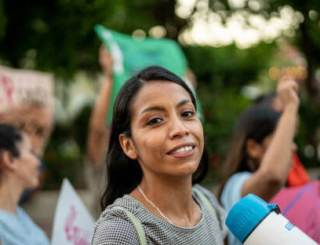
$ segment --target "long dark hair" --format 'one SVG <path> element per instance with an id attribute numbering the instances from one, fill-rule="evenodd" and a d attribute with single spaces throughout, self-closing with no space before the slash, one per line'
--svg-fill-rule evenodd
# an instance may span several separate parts
<path id="1" fill-rule="evenodd" d="M 225 184 L 230 177 L 234 174 L 238 172 L 246 171 L 253 172 L 257 169 L 248 163 L 252 160 L 251 159 L 247 152 L 246 147 L 246 143 L 249 138 L 259 144 L 261 144 L 266 137 L 274 132 L 276 128 L 280 115 L 280 113 L 276 112 L 268 106 L 262 105 L 252 105 L 241 114 L 236 124 L 226 160 L 224 164 L 223 171 L 223 176 L 222 183 L 219 190 L 219 197 L 220 197 Z"/>
<path id="2" fill-rule="evenodd" d="M 138 92 L 146 83 L 154 81 L 164 81 L 176 83 L 184 88 L 188 92 L 196 109 L 196 102 L 193 93 L 183 80 L 171 72 L 161 67 L 156 66 L 152 66 L 142 70 L 136 75 L 127 81 L 121 89 L 116 98 L 113 110 L 113 117 L 111 125 L 111 131 L 109 140 L 109 144 L 106 161 L 107 173 L 107 184 L 106 189 L 101 199 L 101 207 L 103 211 L 108 205 L 113 203 L 117 198 L 129 193 L 141 182 L 143 173 L 137 160 L 130 159 L 122 150 L 119 140 L 119 135 L 123 133 L 128 137 L 131 137 L 131 130 L 130 126 L 131 120 L 131 105 L 134 97 Z M 207 169 L 207 161 L 201 161 L 199 166 L 193 177 L 193 183 L 198 183 L 205 177 Z"/>

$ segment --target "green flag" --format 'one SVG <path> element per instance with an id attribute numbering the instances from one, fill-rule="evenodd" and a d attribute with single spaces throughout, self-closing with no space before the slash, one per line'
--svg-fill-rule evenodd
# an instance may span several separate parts
<path id="1" fill-rule="evenodd" d="M 120 89 L 127 80 L 140 70 L 146 67 L 154 65 L 164 67 L 182 78 L 187 68 L 187 61 L 181 49 L 177 43 L 168 39 L 161 39 L 145 38 L 142 40 L 135 39 L 128 35 L 122 34 L 108 29 L 100 25 L 96 25 L 95 30 L 98 35 L 110 52 L 114 60 L 114 64 L 113 68 L 114 74 L 114 82 L 111 103 L 111 108 L 109 108 L 108 123 L 111 123 L 113 105 L 116 97 Z M 198 110 L 200 108 L 200 104 L 197 99 Z M 201 118 L 202 120 L 202 115 L 200 112 Z"/>

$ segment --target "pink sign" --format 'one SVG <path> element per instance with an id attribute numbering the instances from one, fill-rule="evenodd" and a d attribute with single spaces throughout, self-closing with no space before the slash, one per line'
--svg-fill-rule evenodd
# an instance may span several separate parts
<path id="1" fill-rule="evenodd" d="M 77 194 L 75 190 L 67 179 L 64 179 L 59 198 L 56 210 L 54 219 L 54 223 L 52 235 L 52 245 L 90 245 L 92 239 L 94 228 L 94 220 Z"/>

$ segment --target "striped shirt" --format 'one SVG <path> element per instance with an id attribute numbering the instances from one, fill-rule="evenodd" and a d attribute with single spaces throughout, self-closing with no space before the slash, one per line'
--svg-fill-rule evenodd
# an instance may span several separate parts
<path id="1" fill-rule="evenodd" d="M 139 241 L 137 233 L 127 216 L 122 210 L 112 209 L 115 206 L 120 206 L 126 208 L 136 216 L 143 226 L 148 244 L 172 244 L 176 245 L 183 244 L 202 244 L 223 245 L 223 241 L 226 235 L 227 231 L 225 224 L 225 213 L 214 196 L 209 191 L 198 185 L 194 186 L 203 193 L 208 199 L 217 212 L 218 220 L 214 217 L 210 210 L 205 205 L 194 191 L 193 196 L 200 206 L 202 216 L 200 220 L 195 226 L 186 228 L 174 225 L 152 214 L 142 203 L 128 195 L 124 195 L 122 198 L 118 198 L 113 204 L 107 207 L 100 217 L 95 226 L 95 230 L 92 243 L 94 245 L 121 244 L 139 245 Z"/>

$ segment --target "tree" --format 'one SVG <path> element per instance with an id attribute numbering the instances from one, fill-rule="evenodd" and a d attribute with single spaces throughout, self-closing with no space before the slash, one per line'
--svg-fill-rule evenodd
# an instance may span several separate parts
<path id="1" fill-rule="evenodd" d="M 320 46 L 319 33 L 320 29 L 319 22 L 320 2 L 316 0 L 301 1 L 293 0 L 242 0 L 242 5 L 234 6 L 233 1 L 225 0 L 217 1 L 219 0 L 209 0 L 209 5 L 212 11 L 215 11 L 221 15 L 225 20 L 233 14 L 233 13 L 238 12 L 263 15 L 267 19 L 269 19 L 276 15 L 278 15 L 281 8 L 287 5 L 291 6 L 293 9 L 301 14 L 301 21 L 298 27 L 298 32 L 294 37 L 292 41 L 304 55 L 307 62 L 308 77 L 306 78 L 305 85 L 309 95 L 312 101 L 320 107 L 320 95 L 317 80 L 315 73 L 320 64 Z M 220 10 L 215 8 L 220 5 Z M 247 18 L 250 15 L 243 15 Z"/>
<path id="2" fill-rule="evenodd" d="M 77 70 L 82 69 L 89 71 L 98 71 L 97 52 L 100 42 L 93 30 L 94 25 L 99 23 L 117 31 L 130 34 L 137 29 L 141 29 L 147 32 L 154 26 L 161 25 L 167 29 L 167 37 L 171 38 L 176 40 L 181 30 L 187 22 L 179 18 L 174 14 L 175 6 L 175 0 L 165 0 L 161 1 L 153 0 L 138 0 L 132 1 L 120 0 L 116 1 L 90 0 L 69 1 L 65 0 L 45 1 L 34 0 L 28 1 L 6 0 L 0 0 L 0 60 L 10 66 L 19 68 L 23 67 L 52 72 L 59 77 L 68 78 L 72 77 Z"/>

